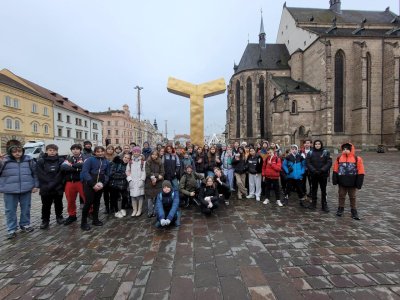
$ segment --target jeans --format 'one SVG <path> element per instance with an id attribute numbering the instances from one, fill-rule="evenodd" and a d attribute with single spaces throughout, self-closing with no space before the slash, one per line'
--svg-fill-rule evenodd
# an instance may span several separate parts
<path id="1" fill-rule="evenodd" d="M 230 188 L 231 191 L 234 190 L 234 169 L 232 168 L 230 169 L 223 169 L 223 172 L 227 178 L 228 184 Z"/>
<path id="2" fill-rule="evenodd" d="M 171 183 L 174 191 L 179 191 L 179 183 L 177 178 L 175 178 L 171 180 Z"/>
<path id="3" fill-rule="evenodd" d="M 86 197 L 84 206 L 82 210 L 82 219 L 81 224 L 87 224 L 87 220 L 90 208 L 93 204 L 93 221 L 98 221 L 99 219 L 98 215 L 99 211 L 100 204 L 100 200 L 103 193 L 103 190 L 95 191 L 92 186 L 86 183 L 84 183 L 84 192 Z"/>
<path id="4" fill-rule="evenodd" d="M 4 194 L 4 201 L 6 220 L 7 228 L 9 233 L 15 232 L 17 229 L 17 211 L 18 201 L 20 204 L 20 210 L 21 208 L 20 217 L 19 227 L 30 225 L 30 220 L 31 198 L 31 192 L 30 192 L 19 194 Z"/>

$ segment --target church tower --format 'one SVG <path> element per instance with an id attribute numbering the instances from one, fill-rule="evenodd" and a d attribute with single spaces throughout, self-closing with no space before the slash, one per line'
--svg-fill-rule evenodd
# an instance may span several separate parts
<path id="1" fill-rule="evenodd" d="M 331 10 L 338 14 L 341 14 L 341 1 L 339 0 L 330 0 L 330 10 Z"/>
<path id="2" fill-rule="evenodd" d="M 261 21 L 259 37 L 259 44 L 261 48 L 266 48 L 266 38 L 265 40 L 266 35 L 264 29 L 262 13 L 262 10 L 261 12 Z"/>

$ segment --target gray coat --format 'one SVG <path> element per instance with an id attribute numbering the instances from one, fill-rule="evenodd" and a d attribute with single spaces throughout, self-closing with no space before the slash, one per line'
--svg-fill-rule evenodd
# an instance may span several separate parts
<path id="1" fill-rule="evenodd" d="M 17 194 L 29 192 L 35 187 L 39 187 L 39 184 L 36 172 L 36 164 L 34 160 L 29 156 L 25 155 L 22 156 L 20 162 L 17 162 L 13 157 L 8 155 L 4 160 L 0 161 L 0 170 L 2 170 L 0 177 L 0 192 L 10 194 Z"/>

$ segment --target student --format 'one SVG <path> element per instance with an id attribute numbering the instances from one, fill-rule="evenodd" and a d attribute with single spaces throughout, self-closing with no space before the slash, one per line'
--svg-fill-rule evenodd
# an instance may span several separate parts
<path id="1" fill-rule="evenodd" d="M 191 164 L 187 164 L 186 167 L 185 172 L 181 178 L 180 183 L 180 189 L 179 189 L 181 201 L 185 207 L 189 207 L 190 203 L 190 199 L 191 200 L 195 202 L 198 203 L 196 199 L 198 194 L 198 181 L 204 179 L 204 176 L 193 171 L 193 168 Z"/>
<path id="2" fill-rule="evenodd" d="M 217 189 L 219 196 L 219 198 L 224 200 L 226 206 L 229 206 L 230 202 L 229 201 L 231 195 L 231 191 L 229 186 L 227 182 L 227 178 L 223 173 L 220 168 L 216 167 L 215 166 L 214 171 L 215 176 L 214 177 L 215 185 Z"/>
<path id="3" fill-rule="evenodd" d="M 109 185 L 110 184 L 108 184 L 103 187 L 103 196 L 105 208 L 104 214 L 116 213 L 113 208 L 110 209 L 111 189 Z M 119 155 L 116 154 L 114 146 L 110 145 L 109 144 L 106 148 L 105 158 L 107 159 L 110 164 L 114 159 L 114 158 Z"/>
<path id="4" fill-rule="evenodd" d="M 24 154 L 24 148 L 20 145 L 13 145 L 8 148 L 7 155 L 0 154 L 0 192 L 3 193 L 7 230 L 7 238 L 12 239 L 16 237 L 16 232 L 18 228 L 17 209 L 19 203 L 21 212 L 20 215 L 19 226 L 22 232 L 31 232 L 35 229 L 31 225 L 30 215 L 31 205 L 31 193 L 34 193 L 38 191 L 39 184 L 36 172 L 36 165 L 34 160 L 29 156 Z"/>
<path id="5" fill-rule="evenodd" d="M 82 153 L 84 160 L 93 155 L 92 147 L 92 143 L 88 140 L 86 141 L 85 142 L 84 140 Z"/>
<path id="6" fill-rule="evenodd" d="M 82 212 L 81 230 L 87 231 L 91 229 L 91 228 L 87 221 L 89 210 L 93 203 L 93 220 L 92 225 L 97 226 L 103 226 L 103 222 L 100 221 L 98 216 L 101 196 L 102 196 L 103 188 L 109 181 L 109 162 L 105 158 L 105 149 L 101 146 L 96 146 L 94 149 L 94 155 L 85 160 L 83 166 L 81 174 L 81 178 L 83 182 L 86 199 Z"/>
<path id="7" fill-rule="evenodd" d="M 193 155 L 194 155 L 193 158 L 195 162 L 195 166 L 196 172 L 201 174 L 206 177 L 206 173 L 208 168 L 208 162 L 207 155 L 204 151 L 204 148 L 200 147 L 200 146 L 196 148 L 196 144 L 195 146 L 196 150 Z"/>
<path id="8" fill-rule="evenodd" d="M 276 201 L 277 205 L 281 207 L 283 205 L 280 200 L 279 180 L 280 176 L 281 166 L 281 160 L 276 154 L 273 147 L 268 149 L 268 153 L 263 163 L 262 171 L 263 181 L 265 182 L 266 194 L 266 198 L 262 204 L 269 204 L 270 193 L 273 188 L 275 193 Z"/>
<path id="9" fill-rule="evenodd" d="M 77 220 L 76 213 L 76 199 L 78 194 L 85 201 L 85 196 L 83 190 L 83 185 L 80 179 L 80 174 L 83 166 L 83 162 L 82 147 L 80 144 L 73 144 L 70 149 L 73 155 L 69 155 L 61 165 L 61 170 L 66 182 L 64 190 L 67 201 L 68 218 L 65 220 L 64 225 L 69 225 Z"/>
<path id="10" fill-rule="evenodd" d="M 362 158 L 355 155 L 355 147 L 350 143 L 346 143 L 341 146 L 342 153 L 335 161 L 333 168 L 333 185 L 339 185 L 338 201 L 339 203 L 336 215 L 340 217 L 343 215 L 346 195 L 348 194 L 350 199 L 351 213 L 353 219 L 360 220 L 357 210 L 356 199 L 356 193 L 357 189 L 361 189 L 363 184 L 365 172 Z"/>
<path id="11" fill-rule="evenodd" d="M 113 161 L 110 165 L 109 180 L 110 192 L 111 190 L 110 206 L 115 212 L 115 217 L 120 218 L 126 216 L 126 208 L 128 208 L 128 201 L 129 197 L 128 190 L 128 184 L 126 170 L 131 157 L 130 153 L 125 153 L 122 157 L 116 156 Z M 121 210 L 118 209 L 118 200 L 121 199 Z"/>
<path id="12" fill-rule="evenodd" d="M 205 185 L 200 188 L 199 196 L 199 200 L 201 205 L 201 211 L 206 215 L 211 215 L 211 214 L 219 205 L 219 196 L 217 188 L 215 187 L 213 177 L 206 177 L 206 181 Z"/>
<path id="13" fill-rule="evenodd" d="M 221 165 L 220 155 L 217 152 L 216 146 L 214 145 L 212 145 L 209 149 L 207 155 L 208 164 L 207 165 L 207 176 L 214 176 L 214 168 L 216 167 L 220 167 Z"/>
<path id="14" fill-rule="evenodd" d="M 237 196 L 239 200 L 243 198 L 241 197 L 247 195 L 247 190 L 245 186 L 246 180 L 246 174 L 247 168 L 246 161 L 244 155 L 244 149 L 240 146 L 237 151 L 239 151 L 238 152 L 234 154 L 234 158 L 232 161 L 232 165 L 234 169 L 234 174 L 236 179 L 237 189 Z"/>
<path id="15" fill-rule="evenodd" d="M 149 141 L 148 143 L 147 141 L 143 143 L 142 155 L 143 154 L 146 162 L 147 158 L 148 159 L 151 154 L 152 150 L 150 147 Z"/>
<path id="16" fill-rule="evenodd" d="M 180 173 L 183 175 L 185 171 L 187 166 L 190 165 L 192 166 L 192 170 L 195 171 L 195 164 L 193 159 L 189 154 L 189 152 L 182 150 L 183 157 L 181 161 L 181 169 Z"/>
<path id="17" fill-rule="evenodd" d="M 145 184 L 146 176 L 145 163 L 146 165 L 145 158 L 141 154 L 140 147 L 137 146 L 132 149 L 133 154 L 126 171 L 127 179 L 129 183 L 129 191 L 132 203 L 133 210 L 131 216 L 134 217 L 139 217 L 142 213 L 142 209 L 145 192 Z"/>
<path id="18" fill-rule="evenodd" d="M 114 149 L 115 155 L 120 155 L 122 152 L 122 147 L 118 145 L 118 147 L 117 145 Z"/>
<path id="19" fill-rule="evenodd" d="M 61 169 L 61 165 L 64 160 L 58 156 L 58 146 L 54 144 L 48 144 L 45 149 L 45 154 L 37 161 L 37 176 L 38 174 L 40 192 L 42 204 L 42 222 L 40 226 L 41 229 L 47 229 L 49 225 L 52 204 L 54 203 L 55 212 L 57 224 L 61 225 L 64 223 L 63 212 L 63 202 L 62 202 L 64 190 L 64 178 Z"/>
<path id="20" fill-rule="evenodd" d="M 155 199 L 161 190 L 162 188 L 162 182 L 164 179 L 164 165 L 161 160 L 157 151 L 153 149 L 153 151 L 149 158 L 146 162 L 145 167 L 146 176 L 145 187 L 145 197 L 147 200 L 147 216 L 150 218 L 154 216 L 154 203 Z"/>
<path id="21" fill-rule="evenodd" d="M 170 181 L 175 191 L 179 191 L 179 186 L 178 181 L 180 174 L 180 162 L 179 158 L 176 154 L 174 149 L 171 145 L 167 145 L 165 148 L 165 153 L 163 158 L 164 166 L 164 179 Z"/>
<path id="22" fill-rule="evenodd" d="M 249 153 L 249 155 L 246 162 L 248 174 L 249 174 L 249 194 L 246 198 L 248 199 L 256 197 L 256 201 L 260 201 L 261 192 L 262 168 L 262 158 L 256 153 L 254 148 L 250 148 Z"/>
<path id="23" fill-rule="evenodd" d="M 156 202 L 156 216 L 157 218 L 156 227 L 160 228 L 161 227 L 165 227 L 171 225 L 180 226 L 179 196 L 179 192 L 173 190 L 172 185 L 168 180 L 164 180 L 162 184 L 162 191 L 157 195 Z"/>
<path id="24" fill-rule="evenodd" d="M 227 181 L 231 192 L 235 192 L 234 185 L 234 169 L 232 164 L 233 158 L 233 154 L 231 146 L 228 145 L 225 150 L 225 151 L 222 152 L 221 159 L 222 164 L 223 172 L 227 178 Z"/>
<path id="25" fill-rule="evenodd" d="M 311 198 L 312 187 L 311 176 L 306 164 L 305 168 L 305 172 L 302 181 L 304 193 L 310 198 Z M 310 139 L 306 139 L 303 144 L 303 146 L 301 150 L 301 154 L 305 160 L 309 152 L 312 151 L 312 146 L 311 148 L 312 142 L 312 140 Z M 309 192 L 307 192 L 307 180 L 308 182 L 309 188 Z"/>

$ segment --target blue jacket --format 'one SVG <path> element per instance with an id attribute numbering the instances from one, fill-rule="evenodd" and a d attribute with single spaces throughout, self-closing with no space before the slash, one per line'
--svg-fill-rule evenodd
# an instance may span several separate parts
<path id="1" fill-rule="evenodd" d="M 109 161 L 105 158 L 100 158 L 95 156 L 91 156 L 84 161 L 83 167 L 81 173 L 81 180 L 91 186 L 94 186 L 97 182 L 101 182 L 105 187 L 109 180 Z"/>
<path id="2" fill-rule="evenodd" d="M 177 191 L 172 191 L 168 194 L 163 194 L 165 193 L 161 192 L 157 195 L 155 207 L 157 218 L 158 220 L 165 219 L 166 209 L 168 213 L 167 219 L 171 221 L 173 220 L 179 208 L 179 192 Z"/>
<path id="3" fill-rule="evenodd" d="M 3 161 L 0 161 L 0 170 L 2 170 L 0 176 L 0 193 L 17 194 L 29 192 L 35 187 L 39 187 L 39 182 L 37 177 L 36 168 L 36 164 L 34 160 L 29 156 L 25 155 L 22 156 L 20 162 L 17 162 L 13 157 L 8 155 Z"/>
<path id="4" fill-rule="evenodd" d="M 286 174 L 288 179 L 292 179 L 301 180 L 305 172 L 306 160 L 300 155 L 302 154 L 296 154 L 298 155 L 294 156 L 291 154 L 289 154 L 284 161 L 282 167 Z M 289 168 L 293 170 L 290 172 Z"/>

